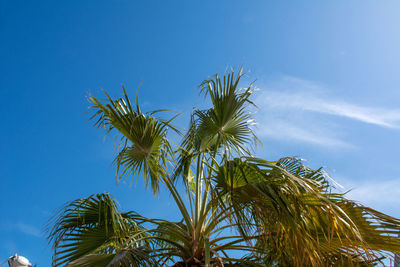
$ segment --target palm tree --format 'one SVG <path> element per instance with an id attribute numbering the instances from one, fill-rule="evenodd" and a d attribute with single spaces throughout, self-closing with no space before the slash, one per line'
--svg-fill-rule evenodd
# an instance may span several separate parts
<path id="1" fill-rule="evenodd" d="M 131 103 L 124 88 L 124 98 L 113 99 L 105 93 L 105 100 L 90 96 L 94 112 L 92 118 L 97 126 L 105 128 L 106 132 L 116 131 L 121 139 L 121 148 L 115 160 L 117 180 L 143 179 L 156 195 L 163 185 L 170 193 L 180 212 L 180 220 L 175 222 L 156 218 L 146 218 L 134 212 L 122 212 L 110 194 L 99 194 L 67 203 L 49 222 L 48 237 L 54 248 L 53 266 L 300 266 L 370 266 L 388 256 L 390 252 L 400 252 L 400 241 L 396 234 L 400 231 L 399 220 L 345 198 L 344 194 L 333 193 L 327 174 L 323 169 L 314 170 L 305 166 L 300 159 L 290 157 L 271 162 L 255 157 L 252 153 L 259 141 L 253 131 L 254 122 L 248 110 L 254 104 L 250 99 L 254 90 L 253 83 L 244 88 L 238 87 L 243 74 L 241 70 L 236 74 L 232 71 L 221 78 L 217 75 L 201 83 L 201 92 L 211 103 L 211 108 L 204 110 L 194 108 L 188 130 L 183 134 L 171 124 L 175 117 L 168 120 L 157 117 L 162 110 L 145 113 L 139 107 L 137 94 L 135 104 Z M 171 131 L 179 133 L 181 137 L 181 145 L 175 145 L 168 137 Z"/>

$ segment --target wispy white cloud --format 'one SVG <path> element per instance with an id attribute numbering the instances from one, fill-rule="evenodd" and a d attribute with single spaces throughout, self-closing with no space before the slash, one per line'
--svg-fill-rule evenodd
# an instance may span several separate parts
<path id="1" fill-rule="evenodd" d="M 400 128 L 400 110 L 395 110 L 380 108 L 362 106 L 353 104 L 338 100 L 330 99 L 325 99 L 302 92 L 270 92 L 264 96 L 263 100 L 265 104 L 267 104 L 274 108 L 281 108 L 285 109 L 292 108 L 338 116 L 356 120 L 366 123 L 373 124 L 380 126 L 392 128 Z"/>
<path id="2" fill-rule="evenodd" d="M 260 126 L 258 130 L 258 134 L 262 137 L 266 137 L 278 139 L 283 140 L 288 140 L 301 141 L 321 146 L 338 147 L 352 147 L 352 145 L 340 139 L 324 130 L 320 128 L 313 131 L 302 126 L 297 123 L 292 123 L 279 119 L 268 117 L 263 116 L 263 119 L 268 123 L 263 123 L 258 125 L 266 125 L 266 127 Z M 262 119 L 260 117 L 258 120 Z"/>
<path id="3" fill-rule="evenodd" d="M 15 226 L 17 229 L 18 230 L 28 235 L 36 237 L 40 237 L 41 235 L 41 233 L 39 229 L 32 225 L 26 223 L 20 222 L 18 222 Z"/>
<path id="4" fill-rule="evenodd" d="M 359 182 L 361 181 L 345 180 L 340 182 L 344 187 L 345 190 L 352 190 L 346 195 L 350 199 L 356 200 L 365 205 L 370 206 L 377 209 L 388 212 L 390 214 L 396 216 L 400 215 L 400 214 L 393 214 L 394 210 L 398 212 L 398 208 L 400 205 L 400 179 L 392 179 L 388 180 L 384 180 L 374 181 L 370 180 Z"/>
<path id="5" fill-rule="evenodd" d="M 400 109 L 393 109 L 377 107 L 372 107 L 355 104 L 333 96 L 327 87 L 318 83 L 291 77 L 285 76 L 280 79 L 262 87 L 257 97 L 256 102 L 260 108 L 257 117 L 259 124 L 259 129 L 258 131 L 261 136 L 288 140 L 301 141 L 318 145 L 340 147 L 352 147 L 351 143 L 344 141 L 346 132 L 338 123 L 334 123 L 327 115 L 345 118 L 383 127 L 392 128 L 400 128 Z"/>
<path id="6" fill-rule="evenodd" d="M 28 235 L 35 237 L 41 237 L 41 231 L 35 226 L 31 224 L 19 221 L 17 222 L 6 222 L 0 223 L 0 227 L 2 230 L 9 231 L 17 231 L 22 233 Z"/>

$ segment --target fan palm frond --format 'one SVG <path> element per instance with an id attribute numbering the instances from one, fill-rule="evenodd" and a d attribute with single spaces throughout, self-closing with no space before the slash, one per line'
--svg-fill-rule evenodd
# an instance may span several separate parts
<path id="1" fill-rule="evenodd" d="M 133 249 L 149 246 L 149 241 L 142 238 L 146 236 L 142 223 L 145 219 L 137 214 L 132 212 L 126 213 L 120 213 L 116 203 L 110 194 L 105 193 L 90 196 L 90 197 L 73 201 L 64 206 L 54 218 L 51 222 L 52 227 L 48 229 L 48 239 L 53 242 L 55 252 L 53 262 L 54 267 L 70 262 L 76 261 L 81 262 L 83 257 L 87 260 L 104 260 L 109 259 L 111 262 L 117 254 L 120 255 L 123 251 L 131 256 L 135 255 Z M 107 255 L 107 257 L 100 257 L 90 256 L 94 254 L 98 254 Z M 136 239 L 131 239 L 133 235 Z"/>
<path id="2" fill-rule="evenodd" d="M 109 132 L 115 129 L 122 135 L 121 142 L 122 149 L 119 153 L 115 160 L 117 175 L 118 180 L 124 179 L 141 175 L 146 182 L 146 184 L 150 183 L 154 193 L 158 192 L 159 184 L 159 177 L 165 177 L 167 174 L 169 161 L 173 155 L 170 143 L 167 138 L 168 127 L 177 130 L 170 123 L 175 117 L 170 120 L 166 120 L 158 119 L 152 116 L 155 112 L 147 114 L 142 113 L 138 103 L 138 96 L 136 99 L 136 109 L 133 108 L 124 88 L 123 89 L 125 97 L 114 100 L 106 93 L 107 100 L 102 100 L 90 95 L 89 100 L 94 104 L 92 107 L 95 111 L 91 119 L 96 119 L 95 126 L 103 127 Z"/>

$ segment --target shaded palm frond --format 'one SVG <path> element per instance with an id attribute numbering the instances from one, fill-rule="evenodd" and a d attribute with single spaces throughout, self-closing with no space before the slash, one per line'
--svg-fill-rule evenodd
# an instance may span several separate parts
<path id="1" fill-rule="evenodd" d="M 349 258 L 364 262 L 374 262 L 382 258 L 382 254 L 387 254 L 385 251 L 389 250 L 397 253 L 400 249 L 400 239 L 397 237 L 400 232 L 400 220 L 377 211 L 371 208 L 363 206 L 345 198 L 345 194 L 334 194 L 329 192 L 332 186 L 330 185 L 329 180 L 333 181 L 322 168 L 314 170 L 304 165 L 302 160 L 295 158 L 284 158 L 279 160 L 276 164 L 288 171 L 292 174 L 316 181 L 326 197 L 343 211 L 354 224 L 360 234 L 361 239 L 353 239 L 350 243 L 345 245 L 346 246 L 351 246 L 357 256 Z M 337 250 L 344 250 L 343 246 Z M 339 252 L 333 255 L 339 255 Z M 331 248 L 334 246 L 331 243 Z M 338 245 L 340 242 L 336 242 Z"/>
<path id="2" fill-rule="evenodd" d="M 84 257 L 88 257 L 95 260 L 94 256 L 88 255 L 97 254 L 108 255 L 107 259 L 112 259 L 111 254 L 116 254 L 120 253 L 121 249 L 133 249 L 142 246 L 150 246 L 149 240 L 142 240 L 147 235 L 141 225 L 145 219 L 136 213 L 120 213 L 116 203 L 110 195 L 106 193 L 89 196 L 91 197 L 76 200 L 69 203 L 54 216 L 54 220 L 50 223 L 54 226 L 48 229 L 48 239 L 53 242 L 54 254 L 53 265 L 57 266 L 75 261 Z M 135 235 L 135 239 L 131 238 Z"/>
<path id="3" fill-rule="evenodd" d="M 399 239 L 395 234 L 399 232 L 400 225 L 399 220 L 365 207 L 356 204 L 345 199 L 343 195 L 330 193 L 327 189 L 327 182 L 321 169 L 313 170 L 304 166 L 296 159 L 285 158 L 274 163 L 252 158 L 246 158 L 246 160 L 236 159 L 221 166 L 215 178 L 217 192 L 225 197 L 224 202 L 231 202 L 235 213 L 233 218 L 237 223 L 240 232 L 245 235 L 261 231 L 265 233 L 264 238 L 255 245 L 264 249 L 261 258 L 268 257 L 270 262 L 289 261 L 293 264 L 307 265 L 311 264 L 324 265 L 331 255 L 340 255 L 340 260 L 349 259 L 355 264 L 376 262 L 380 260 L 385 249 L 394 252 L 399 250 Z M 258 227 L 248 228 L 242 227 L 250 222 L 255 222 Z"/>
<path id="4" fill-rule="evenodd" d="M 136 267 L 157 266 L 156 262 L 151 256 L 153 251 L 147 247 L 139 247 L 137 248 L 123 249 L 119 249 L 116 253 L 100 254 L 88 254 L 68 263 L 66 266 L 71 267 L 119 267 L 123 266 Z"/>

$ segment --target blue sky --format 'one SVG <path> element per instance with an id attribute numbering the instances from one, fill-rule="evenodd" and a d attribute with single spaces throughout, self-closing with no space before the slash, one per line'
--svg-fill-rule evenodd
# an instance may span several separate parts
<path id="1" fill-rule="evenodd" d="M 197 1 L 64 1 L 19 1 L 1 0 L 0 5 L 0 115 L 1 125 L 0 164 L 1 168 L 0 207 L 0 263 L 16 251 L 40 266 L 50 266 L 51 250 L 43 236 L 43 229 L 50 215 L 65 202 L 95 193 L 108 191 L 115 195 L 124 210 L 135 210 L 148 217 L 174 218 L 175 207 L 166 193 L 157 198 L 140 183 L 116 185 L 111 164 L 115 151 L 113 138 L 104 138 L 104 132 L 92 127 L 87 110 L 89 103 L 85 97 L 90 93 L 99 95 L 102 87 L 115 97 L 121 95 L 121 84 L 125 85 L 130 94 L 134 94 L 139 83 L 143 81 L 140 93 L 141 103 L 144 109 L 170 108 L 184 113 L 177 123 L 184 127 L 192 105 L 204 105 L 196 87 L 206 77 L 231 67 L 243 66 L 248 72 L 248 81 L 256 79 L 257 93 L 254 101 L 259 105 L 257 130 L 265 146 L 257 151 L 258 156 L 273 160 L 283 156 L 300 156 L 312 167 L 323 166 L 345 190 L 353 188 L 349 197 L 400 218 L 400 168 L 398 152 L 400 148 L 400 50 L 400 2 L 396 1 Z"/>

